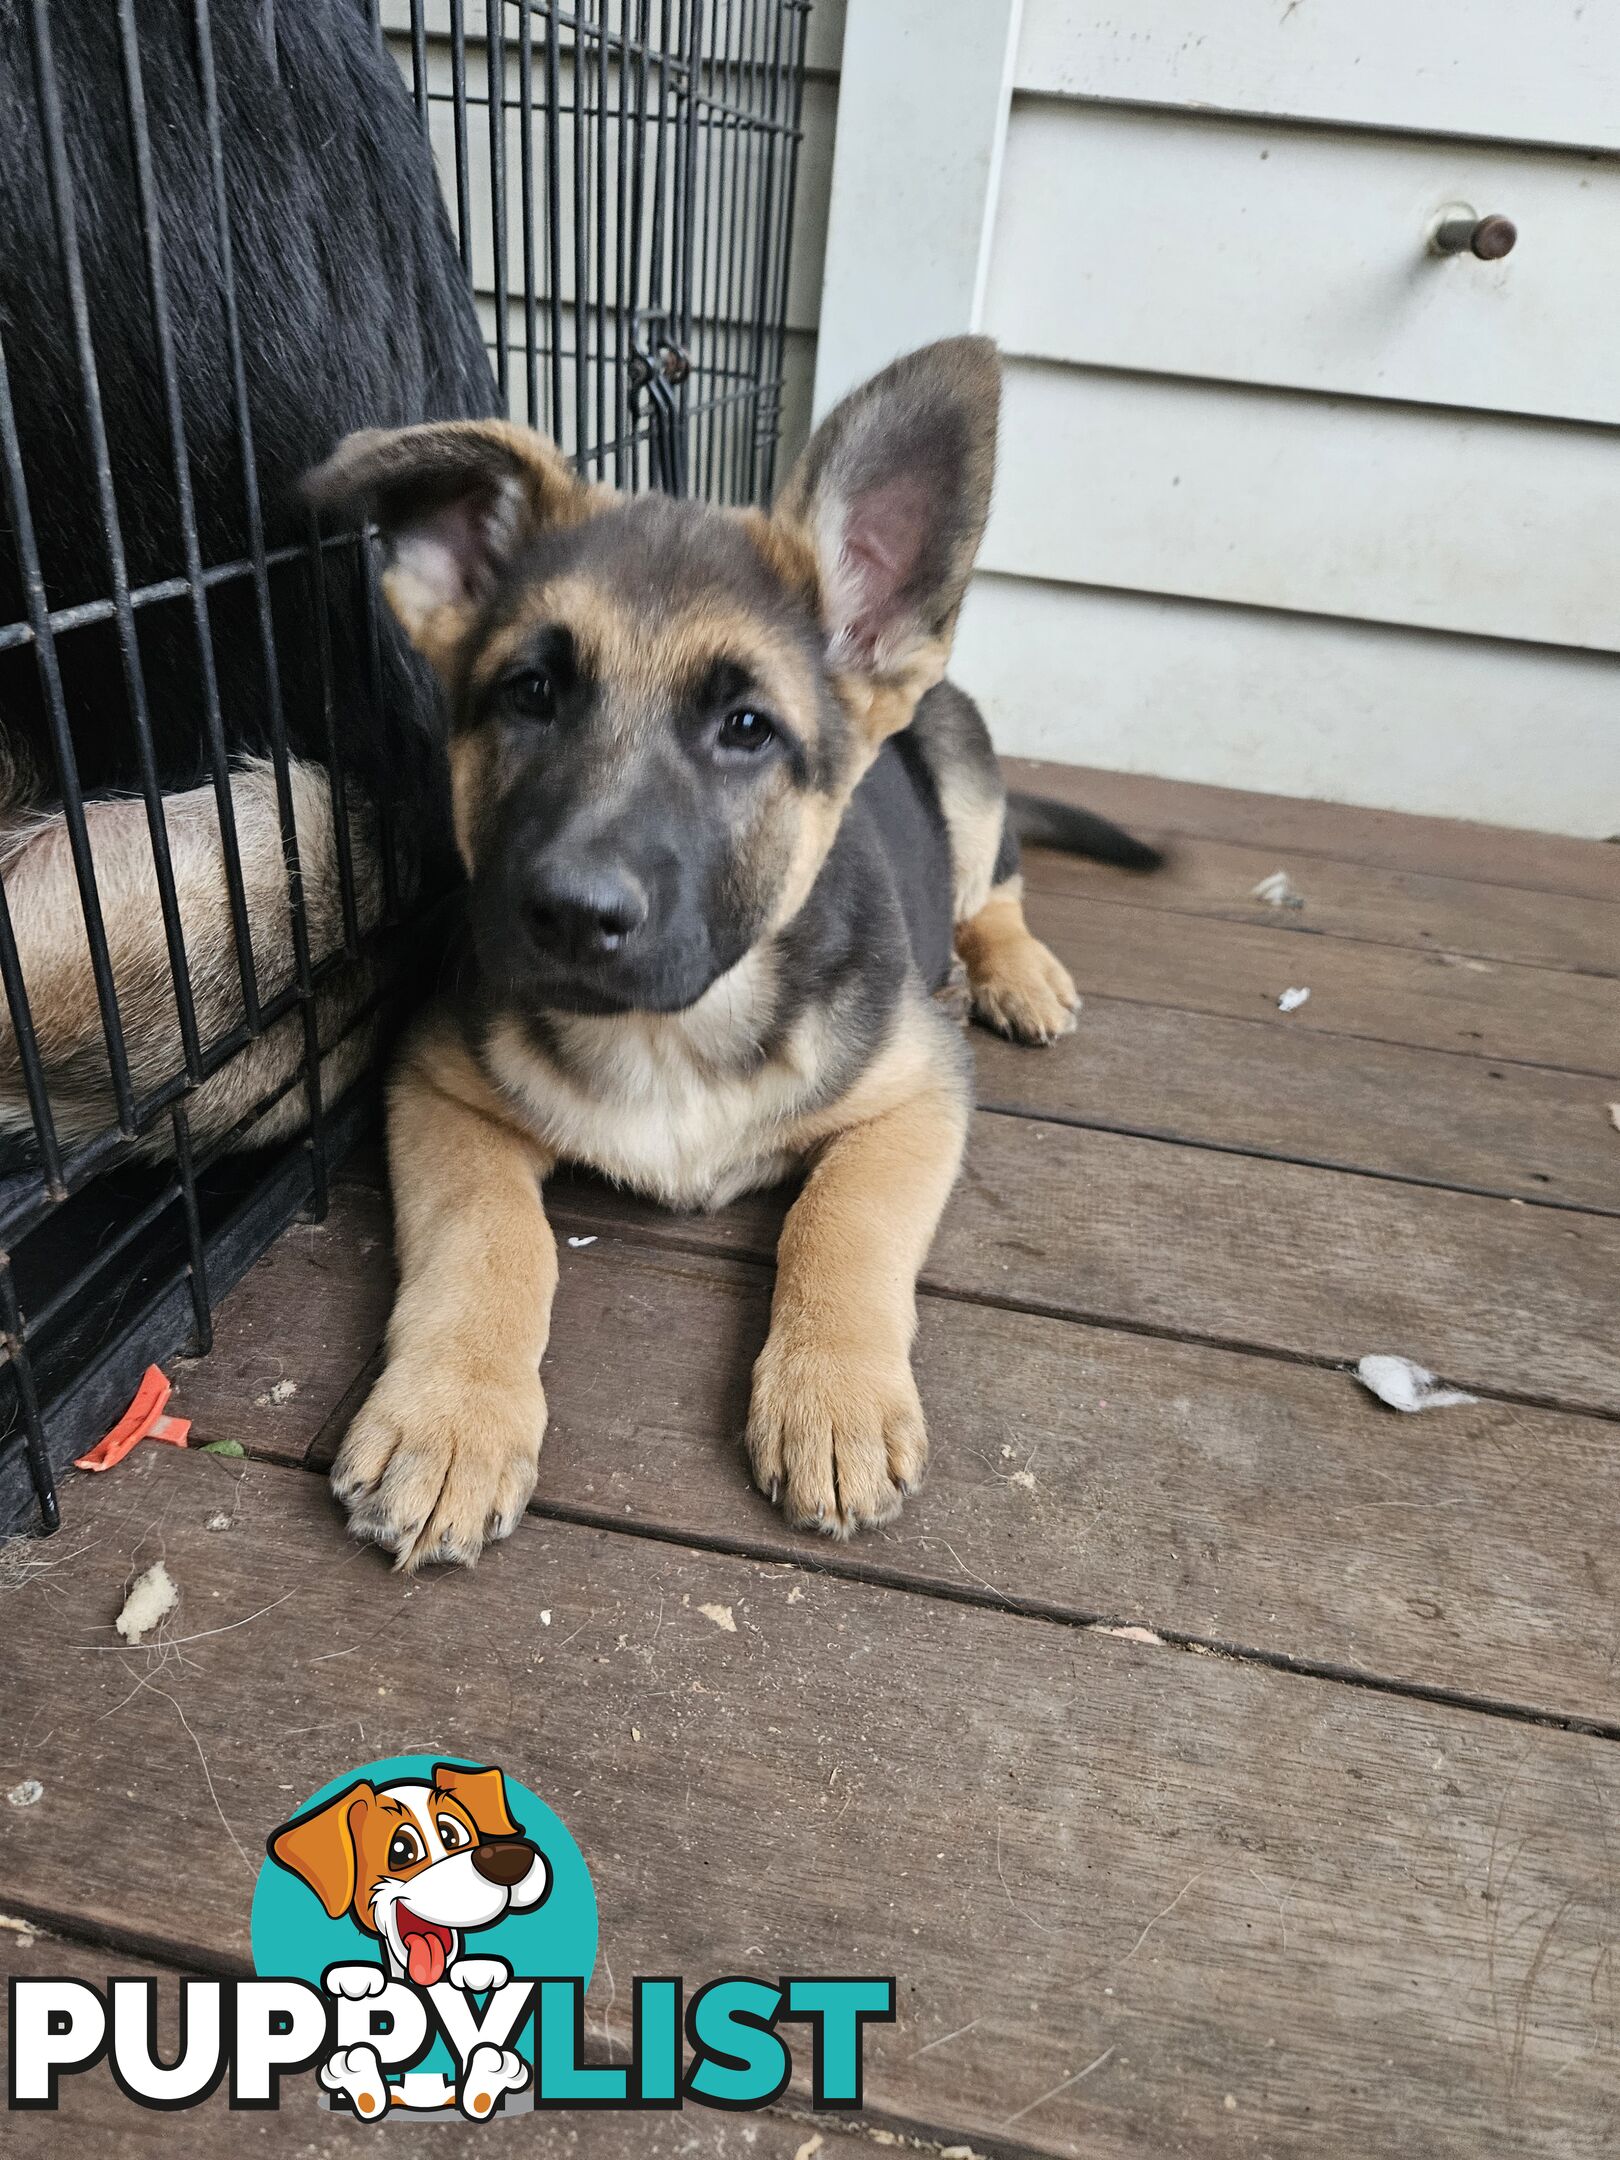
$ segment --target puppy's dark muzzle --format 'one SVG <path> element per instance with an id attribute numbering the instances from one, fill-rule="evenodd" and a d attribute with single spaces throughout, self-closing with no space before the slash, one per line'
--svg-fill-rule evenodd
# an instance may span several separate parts
<path id="1" fill-rule="evenodd" d="M 525 899 L 525 917 L 530 936 L 540 951 L 565 959 L 595 959 L 616 953 L 646 922 L 650 906 L 644 885 L 627 869 L 610 864 L 588 863 L 566 857 L 543 859 L 533 866 Z"/>
<path id="2" fill-rule="evenodd" d="M 516 1885 L 528 1872 L 536 1856 L 536 1848 L 524 1839 L 504 1839 L 478 1844 L 471 1852 L 472 1863 L 477 1873 L 487 1881 L 509 1888 Z"/>

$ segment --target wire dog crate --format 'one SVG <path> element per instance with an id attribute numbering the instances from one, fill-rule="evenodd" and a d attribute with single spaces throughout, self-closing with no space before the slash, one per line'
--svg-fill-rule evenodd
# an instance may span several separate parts
<path id="1" fill-rule="evenodd" d="M 208 1351 L 217 1301 L 296 1212 L 324 1213 L 333 1168 L 375 1117 L 374 1072 L 393 1017 L 431 983 L 434 928 L 455 904 L 443 833 L 407 799 L 437 784 L 426 689 L 378 600 L 369 535 L 319 531 L 289 492 L 286 461 L 312 462 L 351 426 L 504 411 L 553 435 L 593 478 L 740 503 L 769 497 L 776 475 L 807 0 L 307 0 L 110 1 L 0 0 L 0 94 L 15 147 L 0 150 L 0 787 L 0 1256 L 0 1531 L 60 1520 L 55 1473 L 113 1421 L 149 1360 Z M 366 83 L 364 155 L 439 175 L 430 218 L 386 217 L 365 261 L 354 252 L 333 114 L 317 107 Z M 253 195 L 270 110 L 311 149 L 308 219 Z M 425 330 L 409 367 L 391 301 L 410 291 Z M 460 314 L 444 329 L 430 307 L 440 255 Z"/>

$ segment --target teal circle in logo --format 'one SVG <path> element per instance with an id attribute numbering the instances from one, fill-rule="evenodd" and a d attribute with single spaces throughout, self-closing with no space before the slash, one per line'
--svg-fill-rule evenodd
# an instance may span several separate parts
<path id="1" fill-rule="evenodd" d="M 597 1905 L 588 1867 L 564 1822 L 537 1794 L 502 1772 L 499 1787 L 507 1817 L 544 1858 L 550 1879 L 543 1901 L 530 1909 L 514 1907 L 490 1925 L 466 1930 L 460 1944 L 461 1956 L 504 1960 L 515 1980 L 578 1979 L 587 1989 L 594 1969 L 598 1935 Z M 356 1909 L 364 1900 L 364 1881 L 357 1882 L 358 1898 L 335 1917 L 315 1887 L 281 1860 L 268 1855 L 258 1875 L 251 1914 L 251 1951 L 257 1974 L 299 1979 L 317 1987 L 332 1965 L 387 1965 L 384 1943 L 357 1920 Z M 475 1774 L 480 1786 L 496 1781 L 489 1766 L 443 1755 L 415 1754 L 379 1759 L 356 1767 L 312 1792 L 272 1836 L 279 1839 L 287 1823 L 304 1822 L 351 1789 L 366 1784 L 385 1800 L 391 1787 L 433 1787 L 436 1770 Z M 417 2069 L 451 2075 L 455 2065 L 441 2038 Z M 532 2019 L 508 2043 L 533 2067 L 534 2041 Z"/>

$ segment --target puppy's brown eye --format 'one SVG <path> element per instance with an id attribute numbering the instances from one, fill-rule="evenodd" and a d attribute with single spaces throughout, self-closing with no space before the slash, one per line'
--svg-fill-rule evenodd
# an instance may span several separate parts
<path id="1" fill-rule="evenodd" d="M 774 738 L 774 730 L 769 720 L 757 711 L 745 708 L 728 713 L 720 724 L 717 741 L 722 749 L 752 753 L 764 749 Z"/>
<path id="2" fill-rule="evenodd" d="M 522 718 L 548 723 L 555 715 L 555 689 L 551 676 L 543 670 L 533 669 L 512 678 L 506 686 L 506 701 L 510 710 Z"/>
<path id="3" fill-rule="evenodd" d="M 402 1828 L 393 1833 L 387 1853 L 387 1865 L 392 1869 L 401 1869 L 413 1865 L 423 1857 L 423 1847 L 419 1838 L 413 1830 Z"/>
<path id="4" fill-rule="evenodd" d="M 471 1842 L 467 1829 L 457 1818 L 441 1815 L 435 1819 L 436 1828 L 447 1852 L 458 1850 Z"/>

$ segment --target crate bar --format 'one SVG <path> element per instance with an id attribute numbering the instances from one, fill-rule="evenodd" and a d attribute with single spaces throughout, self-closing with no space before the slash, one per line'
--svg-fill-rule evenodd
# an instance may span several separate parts
<path id="1" fill-rule="evenodd" d="M 185 564 L 184 595 L 189 600 L 203 697 L 204 727 L 224 861 L 228 905 L 245 1011 L 251 1025 L 258 1025 L 258 992 L 212 637 L 197 530 L 189 448 L 177 367 L 138 37 L 131 0 L 118 0 L 118 25 L 149 300 Z M 140 596 L 129 591 L 126 580 L 118 598 L 124 611 L 138 605 Z M 188 1066 L 197 1078 L 197 1058 L 188 1054 Z"/>
<path id="2" fill-rule="evenodd" d="M 740 192 L 743 223 L 735 304 L 736 323 L 733 359 L 739 373 L 749 353 L 752 308 L 747 296 L 755 283 L 755 256 L 763 258 L 765 235 L 759 214 L 764 152 L 768 138 L 756 124 L 765 94 L 766 7 L 776 13 L 776 0 L 749 0 L 748 61 L 739 78 L 738 133 L 739 153 L 747 178 Z M 750 373 L 752 411 L 738 413 L 732 448 L 732 501 L 750 501 L 753 493 L 753 439 L 758 423 L 760 384 L 756 369 Z"/>
<path id="3" fill-rule="evenodd" d="M 100 599 L 49 610 L 44 618 L 47 629 L 57 636 L 91 625 L 114 622 L 118 609 L 111 599 Z M 189 576 L 177 576 L 130 589 L 129 604 L 135 609 L 186 598 L 191 590 Z M 200 567 L 196 577 L 205 594 L 224 584 L 253 577 L 257 565 L 246 556 L 220 565 Z M 32 620 L 0 626 L 0 651 L 20 648 L 37 642 Z M 298 560 L 306 553 L 306 543 L 300 542 L 265 551 L 264 566 L 273 569 Z M 352 531 L 327 536 L 321 544 L 328 552 L 352 544 Z"/>
<path id="4" fill-rule="evenodd" d="M 547 307 L 550 344 L 549 396 L 549 433 L 560 445 L 564 431 L 564 392 L 562 302 L 563 263 L 561 142 L 562 108 L 559 69 L 557 0 L 549 0 L 545 47 L 545 150 L 547 273 Z"/>
<path id="5" fill-rule="evenodd" d="M 776 243 L 777 137 L 773 132 L 763 143 L 763 173 L 756 286 L 753 307 L 753 375 L 762 395 L 749 448 L 748 494 L 757 500 L 761 451 L 767 416 L 776 410 L 776 401 L 764 397 L 771 319 L 772 286 L 780 249 Z M 768 84 L 763 95 L 771 118 L 779 116 L 782 100 L 782 55 L 784 35 L 792 19 L 780 0 L 774 0 Z"/>
<path id="6" fill-rule="evenodd" d="M 9 1256 L 0 1253 L 0 1336 L 16 1379 L 19 1407 L 21 1411 L 24 1447 L 44 1529 L 48 1534 L 60 1528 L 60 1514 L 52 1470 L 44 1445 L 44 1427 Z"/>
<path id="7" fill-rule="evenodd" d="M 458 243 L 465 275 L 470 285 L 474 278 L 472 238 L 464 0 L 449 0 L 452 74 L 453 139 Z"/>
<path id="8" fill-rule="evenodd" d="M 135 736 L 140 780 L 186 1068 L 195 1078 L 199 1056 L 195 1011 L 179 913 L 133 612 L 129 605 L 129 582 L 78 240 L 77 211 L 67 157 L 62 113 L 44 0 L 33 0 L 30 12 L 35 76 L 43 130 L 48 193 L 62 261 L 80 385 L 80 399 L 90 446 L 97 502 L 107 554 L 125 695 Z M 133 135 L 139 120 L 126 75 L 126 117 Z M 148 230 L 153 207 L 148 193 L 142 193 L 139 206 Z"/>
<path id="9" fill-rule="evenodd" d="M 621 14 L 616 112 L 615 285 L 615 432 L 621 439 L 629 433 L 628 366 L 634 339 L 635 314 L 633 272 L 628 256 L 628 222 L 635 216 L 630 191 L 629 103 L 631 76 L 628 21 L 632 0 L 620 0 Z M 615 486 L 624 487 L 628 475 L 633 476 L 634 447 L 632 443 L 628 463 L 624 449 L 614 451 Z M 641 145 L 638 133 L 635 164 L 639 175 L 641 164 Z"/>
<path id="10" fill-rule="evenodd" d="M 212 40 L 210 0 L 193 0 L 214 221 L 219 249 L 220 296 L 230 367 L 231 385 L 265 682 L 272 756 L 286 865 L 295 972 L 303 1006 L 308 1114 L 317 1212 L 324 1214 L 326 1191 L 319 1062 L 311 981 L 307 915 L 291 788 L 288 749 L 256 463 L 238 307 L 219 99 Z"/>
<path id="11" fill-rule="evenodd" d="M 206 1249 L 196 1191 L 196 1178 L 189 1123 L 185 1105 L 181 1102 L 170 1112 L 189 1260 L 188 1276 L 195 1329 L 193 1355 L 204 1356 L 213 1348 L 212 1310 L 209 1292 Z"/>
<path id="12" fill-rule="evenodd" d="M 526 415 L 529 425 L 538 430 L 544 427 L 541 409 L 536 269 L 535 191 L 532 8 L 522 3 L 519 10 L 519 140 Z"/>
<path id="13" fill-rule="evenodd" d="M 714 326 L 720 305 L 718 250 L 715 245 L 713 211 L 717 187 L 716 162 L 718 155 L 713 121 L 714 37 L 705 40 L 702 67 L 693 92 L 694 129 L 701 143 L 703 209 L 701 246 L 693 268 L 697 283 L 696 302 L 705 331 L 702 341 L 705 373 L 712 369 L 719 346 Z M 711 416 L 707 426 L 699 426 L 701 490 L 706 499 L 714 498 L 715 419 Z M 722 0 L 694 0 L 701 14 L 706 11 L 718 37 Z"/>
<path id="14" fill-rule="evenodd" d="M 677 155 L 673 161 L 673 200 L 671 218 L 671 309 L 679 314 L 677 342 L 688 355 L 693 355 L 694 283 L 693 255 L 698 137 L 696 119 L 698 53 L 701 34 L 700 0 L 681 0 L 684 90 L 676 111 Z M 683 468 L 679 487 L 684 493 L 689 474 L 696 470 L 696 450 L 692 427 L 692 376 L 690 372 L 677 388 Z"/>
<path id="15" fill-rule="evenodd" d="M 370 529 L 350 537 L 354 548 L 354 572 L 366 631 L 362 649 L 368 693 L 373 712 L 381 719 L 387 709 L 383 689 L 381 646 L 382 633 L 375 536 Z M 379 788 L 374 808 L 378 829 L 378 848 L 383 884 L 383 922 L 391 927 L 400 920 L 400 895 L 397 822 L 389 789 Z"/>
<path id="16" fill-rule="evenodd" d="M 306 513 L 309 538 L 306 562 L 322 695 L 322 728 L 326 749 L 334 844 L 338 866 L 345 949 L 351 957 L 358 957 L 361 939 L 355 883 L 347 782 L 338 744 L 329 612 L 324 563 L 316 514 L 311 509 Z"/>
<path id="17" fill-rule="evenodd" d="M 782 397 L 785 386 L 785 360 L 792 248 L 802 141 L 805 56 L 810 0 L 785 0 L 793 28 L 792 55 L 790 64 L 791 114 L 787 138 L 787 172 L 782 194 L 780 236 L 777 248 L 776 289 L 771 306 L 772 338 L 770 373 L 778 388 L 774 423 L 765 442 L 763 465 L 763 493 L 767 500 L 774 494 L 779 450 Z"/>
<path id="18" fill-rule="evenodd" d="M 574 283 L 573 310 L 574 348 L 574 463 L 583 476 L 586 466 L 590 430 L 588 414 L 589 383 L 586 362 L 586 293 L 588 285 L 587 243 L 588 236 L 586 188 L 587 168 L 582 52 L 577 37 L 573 50 L 573 133 L 572 184 Z"/>
<path id="19" fill-rule="evenodd" d="M 425 20 L 425 0 L 410 0 L 410 34 L 412 65 L 412 91 L 422 132 L 431 147 L 428 65 Z"/>
<path id="20" fill-rule="evenodd" d="M 493 278 L 497 299 L 496 338 L 496 373 L 503 417 L 510 417 L 510 361 L 508 345 L 508 247 L 506 181 L 506 140 L 504 0 L 486 0 L 486 66 L 488 90 L 488 137 Z"/>
<path id="21" fill-rule="evenodd" d="M 0 463 L 4 470 L 6 499 L 33 630 L 38 669 L 63 788 L 62 810 L 83 914 L 100 1018 L 103 1027 L 119 1124 L 127 1134 L 133 1131 L 132 1088 L 68 720 L 54 640 L 46 618 L 44 583 L 28 499 L 4 347 L 0 342 Z"/>
<path id="22" fill-rule="evenodd" d="M 24 983 L 4 881 L 0 876 L 0 985 L 5 992 L 36 1140 L 41 1153 L 47 1209 L 67 1196 L 63 1167 L 26 987 Z"/>
<path id="23" fill-rule="evenodd" d="M 627 299 L 628 344 L 633 344 L 638 320 L 646 235 L 646 141 L 648 129 L 651 20 L 651 0 L 639 0 L 640 49 L 637 73 L 633 160 L 629 184 L 631 189 L 629 250 L 630 290 Z M 642 430 L 638 428 L 630 450 L 629 476 L 632 489 L 639 489 L 642 481 Z M 657 295 L 657 283 L 653 264 L 647 263 L 647 288 L 650 297 Z M 654 166 L 661 179 L 663 138 L 660 124 Z M 660 312 L 654 296 L 650 312 Z M 664 335 L 668 336 L 668 324 L 663 322 Z M 628 347 L 622 339 L 621 356 Z M 667 31 L 667 0 L 664 19 Z M 650 423 L 646 436 L 651 441 Z"/>
<path id="24" fill-rule="evenodd" d="M 608 256 L 609 149 L 608 100 L 610 74 L 609 49 L 605 21 L 596 25 L 597 96 L 593 169 L 594 187 L 595 291 L 595 386 L 596 442 L 594 452 L 598 480 L 605 477 L 607 454 L 604 446 L 608 435 L 607 339 L 608 305 L 605 285 Z M 600 0 L 604 10 L 609 0 Z"/>

